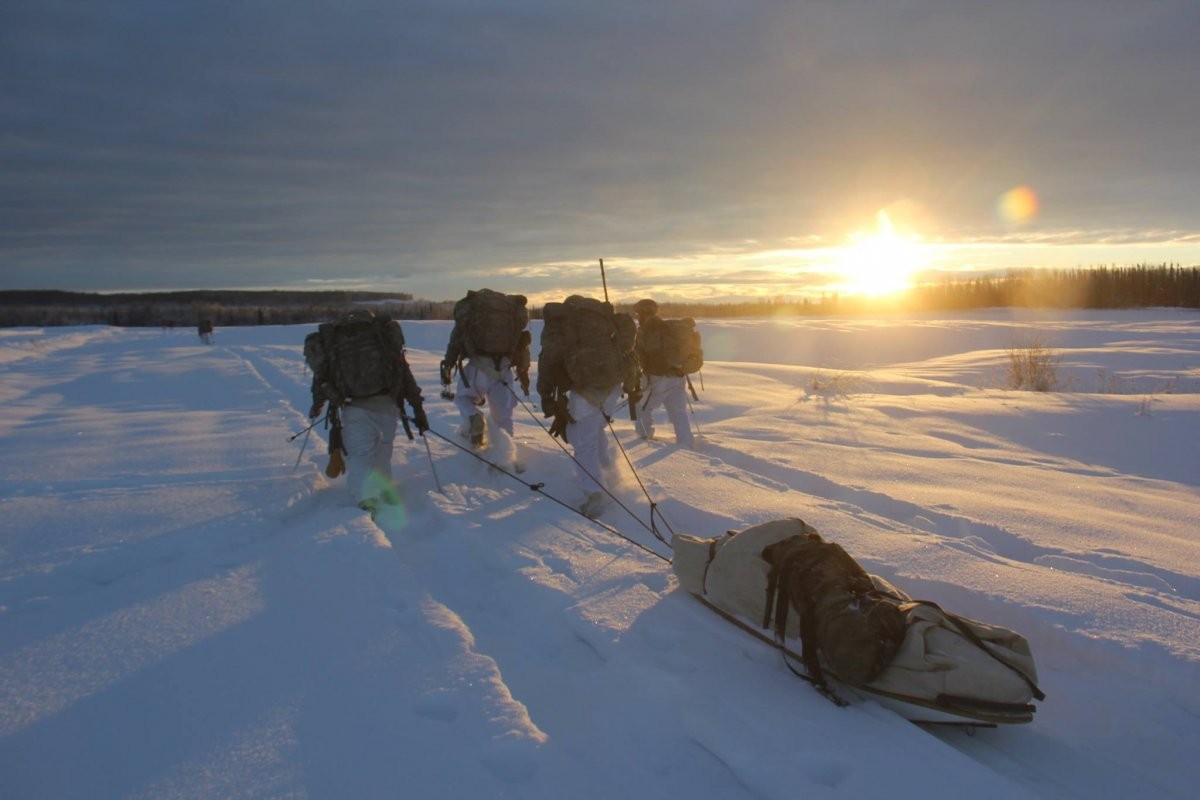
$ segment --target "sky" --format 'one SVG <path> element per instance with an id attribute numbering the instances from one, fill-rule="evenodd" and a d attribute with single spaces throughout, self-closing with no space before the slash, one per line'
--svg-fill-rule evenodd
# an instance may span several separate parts
<path id="1" fill-rule="evenodd" d="M 373 520 L 353 504 L 343 478 L 328 480 L 325 428 L 305 439 L 310 382 L 300 347 L 311 326 L 218 328 L 207 346 L 191 331 L 86 326 L 0 329 L 0 705 L 0 796 L 7 798 L 523 798 L 535 800 L 684 797 L 706 800 L 944 799 L 1081 800 L 1192 798 L 1200 781 L 1200 543 L 1195 534 L 1200 475 L 1200 331 L 1194 311 L 924 314 L 910 319 L 700 320 L 706 358 L 688 420 L 699 434 L 697 451 L 680 448 L 660 409 L 655 440 L 639 440 L 624 410 L 615 415 L 610 440 L 616 464 L 601 476 L 615 500 L 595 524 L 570 509 L 578 497 L 569 456 L 544 431 L 540 414 L 518 406 L 512 438 L 493 430 L 482 464 L 461 448 L 459 411 L 435 391 L 450 322 L 404 322 L 410 364 L 428 399 L 429 439 L 397 440 L 392 469 L 404 501 Z M 672 533 L 706 539 L 797 516 L 903 592 L 1026 638 L 1044 695 L 1029 723 L 974 730 L 914 724 L 868 695 L 838 687 L 848 706 L 837 708 L 790 672 L 777 651 L 700 605 L 673 573 Z M 1021 334 L 1053 343 L 1062 391 L 1040 393 L 1005 389 L 1006 351 Z M 651 499 L 657 504 L 660 542 L 647 529 Z"/>
<path id="2" fill-rule="evenodd" d="M 1200 8 L 1192 1 L 1026 0 L 987 4 L 930 0 L 824 2 L 489 0 L 384 3 L 365 0 L 265 0 L 261 2 L 7 0 L 0 13 L 0 287 L 112 291 L 184 288 L 361 288 L 408 291 L 427 299 L 453 299 L 480 285 L 552 300 L 571 290 L 599 294 L 598 260 L 604 258 L 619 291 L 668 299 L 723 300 L 904 284 L 912 274 L 1147 263 L 1199 264 L 1200 99 L 1191 87 L 1200 69 Z"/>

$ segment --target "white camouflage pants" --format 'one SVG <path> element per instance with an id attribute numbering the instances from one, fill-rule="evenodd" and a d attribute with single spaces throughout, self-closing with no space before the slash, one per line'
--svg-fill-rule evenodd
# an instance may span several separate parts
<path id="1" fill-rule="evenodd" d="M 612 463 L 612 457 L 609 451 L 607 425 L 614 412 L 622 390 L 618 384 L 605 394 L 589 398 L 583 392 L 569 391 L 568 410 L 572 421 L 566 427 L 567 440 L 572 447 L 576 461 L 575 470 L 578 483 L 585 496 L 600 490 L 600 486 L 589 474 L 599 479 L 603 467 Z"/>
<path id="2" fill-rule="evenodd" d="M 347 485 L 356 503 L 371 500 L 393 503 L 398 499 L 392 479 L 391 465 L 399 411 L 390 397 L 380 396 L 356 400 L 344 407 L 341 413 L 343 442 L 346 452 L 346 469 Z"/>
<path id="3" fill-rule="evenodd" d="M 517 400 L 514 389 L 515 373 L 511 362 L 506 358 L 501 360 L 501 368 L 497 371 L 489 358 L 473 359 L 463 364 L 458 379 L 454 402 L 466 423 L 472 415 L 481 412 L 480 407 L 486 405 L 492 426 L 503 430 L 511 435 L 513 431 L 513 413 Z"/>
<path id="4" fill-rule="evenodd" d="M 689 421 L 687 411 L 686 378 L 681 376 L 665 376 L 647 375 L 647 384 L 637 408 L 636 430 L 641 438 L 651 438 L 654 432 L 653 411 L 661 405 L 665 407 L 668 418 L 674 428 L 677 443 L 690 449 L 694 448 L 695 440 Z"/>

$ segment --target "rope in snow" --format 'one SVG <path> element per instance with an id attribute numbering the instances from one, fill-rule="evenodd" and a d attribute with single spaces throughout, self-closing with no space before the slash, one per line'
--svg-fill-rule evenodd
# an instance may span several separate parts
<path id="1" fill-rule="evenodd" d="M 650 526 L 643 521 L 605 486 L 603 482 L 583 466 L 558 438 L 552 435 L 542 420 L 538 418 L 536 414 L 529 404 L 516 394 L 511 385 L 505 384 L 518 402 L 538 425 L 579 468 L 579 469 L 596 483 L 602 491 L 644 528 L 660 541 L 670 547 L 669 543 L 662 536 L 653 524 L 653 502 L 651 499 L 652 512 Z M 630 467 L 638 481 L 639 485 L 643 484 L 630 462 Z M 607 422 L 611 431 L 611 419 L 606 417 Z M 624 455 L 624 449 L 617 440 L 618 446 Z M 643 492 L 647 491 L 642 485 Z M 626 462 L 630 461 L 626 455 Z M 651 500 L 647 493 L 647 499 Z"/>
<path id="2" fill-rule="evenodd" d="M 671 563 L 670 558 L 625 535 L 615 528 L 599 520 L 589 517 L 569 504 L 544 491 L 544 483 L 531 483 L 514 474 L 502 466 L 491 461 L 472 449 L 468 448 L 436 431 L 431 428 L 424 433 L 433 435 L 461 451 L 484 463 L 535 492 L 565 508 L 626 541 L 651 555 L 667 563 Z"/>
<path id="3" fill-rule="evenodd" d="M 656 538 L 665 544 L 670 545 L 659 532 L 655 523 L 655 515 L 657 514 L 673 537 L 675 532 L 646 488 L 613 427 L 611 419 L 607 423 L 612 436 L 649 504 L 650 510 L 650 531 Z"/>

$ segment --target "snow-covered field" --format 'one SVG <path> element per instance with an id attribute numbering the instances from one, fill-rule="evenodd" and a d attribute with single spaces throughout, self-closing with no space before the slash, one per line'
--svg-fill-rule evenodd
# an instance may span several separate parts
<path id="1" fill-rule="evenodd" d="M 637 518 L 614 506 L 601 521 L 659 554 L 655 556 L 431 436 L 439 493 L 423 442 L 398 441 L 395 468 L 407 502 L 404 512 L 376 524 L 351 504 L 342 484 L 326 480 L 323 430 L 301 451 L 309 399 L 300 343 L 310 327 L 219 328 L 210 347 L 185 330 L 0 329 L 0 798 L 722 798 L 1192 798 L 1200 772 L 1200 315 L 1154 309 L 1136 312 L 989 312 L 876 320 L 702 321 L 707 361 L 695 414 L 703 449 L 680 451 L 660 410 L 660 441 L 640 442 L 623 412 L 613 429 L 673 531 L 709 537 L 777 517 L 800 516 L 899 588 L 959 613 L 1019 630 L 1031 641 L 1046 697 L 1032 724 L 976 731 L 917 726 L 866 700 L 838 709 L 790 674 L 775 651 L 714 615 L 676 587 L 666 548 L 647 533 L 648 501 L 626 466 L 612 487 Z M 528 480 L 561 500 L 573 498 L 569 459 L 521 407 L 514 442 L 497 441 L 493 456 L 519 454 Z M 459 423 L 453 405 L 438 398 L 437 367 L 449 323 L 403 323 L 434 431 L 453 440 Z M 1006 348 L 1035 337 L 1060 353 L 1059 378 L 1074 391 L 1040 394 L 1003 389 Z"/>

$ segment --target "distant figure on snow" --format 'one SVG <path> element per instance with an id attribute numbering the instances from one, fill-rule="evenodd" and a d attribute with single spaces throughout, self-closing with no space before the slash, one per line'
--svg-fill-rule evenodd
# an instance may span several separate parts
<path id="1" fill-rule="evenodd" d="M 356 310 L 345 314 L 305 337 L 304 356 L 313 373 L 310 418 L 316 419 L 328 401 L 331 427 L 329 477 L 336 477 L 345 471 L 349 488 L 356 502 L 374 518 L 384 506 L 398 506 L 401 500 L 392 479 L 391 463 L 398 416 L 403 417 L 408 436 L 413 438 L 402 408 L 405 400 L 412 409 L 411 419 L 422 436 L 429 428 L 421 393 L 405 357 L 404 338 L 399 323 L 384 315 L 377 316 L 369 310 Z"/>
<path id="2" fill-rule="evenodd" d="M 202 343 L 207 344 L 211 344 L 213 335 L 213 325 L 210 319 L 204 319 L 198 322 L 197 330 L 198 335 Z"/>

